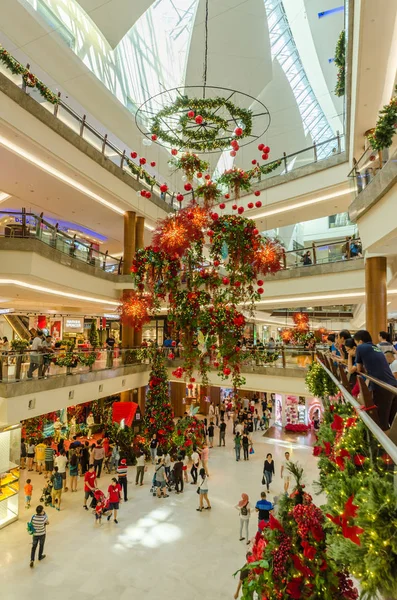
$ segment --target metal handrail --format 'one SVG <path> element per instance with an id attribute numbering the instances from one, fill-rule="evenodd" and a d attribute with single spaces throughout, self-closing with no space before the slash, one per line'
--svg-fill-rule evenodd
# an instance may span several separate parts
<path id="1" fill-rule="evenodd" d="M 368 412 L 362 410 L 363 406 L 352 396 L 333 374 L 321 361 L 317 356 L 316 359 L 342 393 L 346 401 L 353 406 L 357 413 L 357 414 L 372 433 L 387 453 L 391 458 L 396 465 L 397 463 L 397 447 L 391 440 L 373 420 L 367 413 Z"/>

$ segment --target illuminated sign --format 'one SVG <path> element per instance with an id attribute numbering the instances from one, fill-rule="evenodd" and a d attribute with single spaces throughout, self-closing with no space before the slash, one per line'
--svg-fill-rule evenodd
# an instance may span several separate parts
<path id="1" fill-rule="evenodd" d="M 64 320 L 64 332 L 75 333 L 82 333 L 84 329 L 84 318 L 77 318 L 65 317 Z"/>

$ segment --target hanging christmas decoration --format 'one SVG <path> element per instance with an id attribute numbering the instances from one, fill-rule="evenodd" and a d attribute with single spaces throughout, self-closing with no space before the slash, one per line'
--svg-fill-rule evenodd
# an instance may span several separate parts
<path id="1" fill-rule="evenodd" d="M 131 290 L 124 293 L 121 299 L 121 304 L 119 308 L 120 317 L 122 322 L 123 323 L 135 329 L 140 330 L 144 324 L 150 321 L 154 306 L 152 296 L 149 294 L 144 294 L 134 290 Z"/>

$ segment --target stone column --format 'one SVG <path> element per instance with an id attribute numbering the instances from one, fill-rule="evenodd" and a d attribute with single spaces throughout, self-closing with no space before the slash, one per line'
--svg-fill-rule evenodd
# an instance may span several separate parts
<path id="1" fill-rule="evenodd" d="M 144 217 L 138 216 L 136 217 L 135 234 L 135 251 L 140 250 L 138 249 L 144 248 L 144 221 L 145 221 Z M 139 347 L 142 342 L 142 329 L 140 330 L 134 330 L 134 346 Z"/>
<path id="2" fill-rule="evenodd" d="M 370 257 L 365 260 L 365 281 L 366 303 L 366 328 L 371 335 L 374 343 L 378 343 L 378 335 L 380 330 L 387 331 L 387 284 L 386 280 L 387 266 L 387 261 L 386 257 Z"/>
<path id="3" fill-rule="evenodd" d="M 136 213 L 131 211 L 127 211 L 124 215 L 124 247 L 123 274 L 125 275 L 130 274 L 133 259 L 135 255 L 136 225 Z M 134 332 L 133 328 L 127 325 L 122 325 L 122 348 L 134 347 Z M 123 290 L 124 293 L 128 293 L 128 290 Z"/>

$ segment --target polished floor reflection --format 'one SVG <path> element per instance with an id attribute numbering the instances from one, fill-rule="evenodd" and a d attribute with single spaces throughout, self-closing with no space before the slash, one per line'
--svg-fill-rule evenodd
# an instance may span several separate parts
<path id="1" fill-rule="evenodd" d="M 261 432 L 254 433 L 254 453 L 249 461 L 236 463 L 233 449 L 230 422 L 226 448 L 215 447 L 211 452 L 209 462 L 210 476 L 209 496 L 213 507 L 211 511 L 196 512 L 198 498 L 195 485 L 186 484 L 184 493 L 164 499 L 153 498 L 149 492 L 153 467 L 145 474 L 145 486 L 137 488 L 134 483 L 135 469 L 130 467 L 129 502 L 121 505 L 118 525 L 104 521 L 101 527 L 95 525 L 94 515 L 83 510 L 83 483 L 79 481 L 77 494 L 68 492 L 63 495 L 61 512 L 48 508 L 49 522 L 44 561 L 37 563 L 34 569 L 29 568 L 31 538 L 26 531 L 26 524 L 33 510 L 25 510 L 22 497 L 19 521 L 0 531 L 0 588 L 2 597 L 8 600 L 41 600 L 52 596 L 58 600 L 88 600 L 95 597 L 128 600 L 140 596 L 148 600 L 203 600 L 203 598 L 225 600 L 232 598 L 237 584 L 232 575 L 243 563 L 247 546 L 239 540 L 239 519 L 235 506 L 242 492 L 248 493 L 253 505 L 260 497 L 263 460 L 267 452 L 272 452 L 275 460 L 276 477 L 271 487 L 270 497 L 279 495 L 283 489 L 280 468 L 286 449 L 291 452 L 292 460 L 298 461 L 305 469 L 305 481 L 309 490 L 317 476 L 316 463 L 310 447 L 306 446 L 301 436 L 270 435 L 264 438 Z M 44 477 L 33 473 L 33 506 L 37 506 Z M 250 535 L 255 535 L 257 515 L 252 515 L 250 522 Z M 111 476 L 106 475 L 100 479 L 102 489 L 106 490 Z M 21 484 L 28 474 L 23 471 Z"/>

